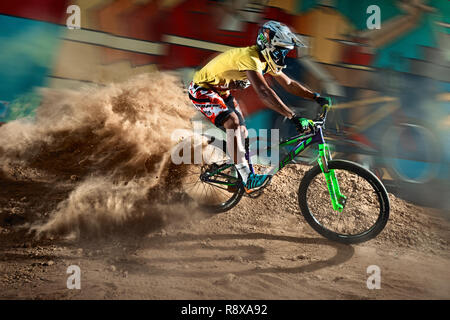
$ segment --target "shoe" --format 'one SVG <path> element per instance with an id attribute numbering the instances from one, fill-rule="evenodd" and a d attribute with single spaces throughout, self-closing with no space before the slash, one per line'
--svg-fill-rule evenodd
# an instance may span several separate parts
<path id="1" fill-rule="evenodd" d="M 266 181 L 270 180 L 269 179 L 269 175 L 258 174 L 250 173 L 250 176 L 249 174 L 245 188 L 248 190 L 258 188 L 264 185 Z"/>

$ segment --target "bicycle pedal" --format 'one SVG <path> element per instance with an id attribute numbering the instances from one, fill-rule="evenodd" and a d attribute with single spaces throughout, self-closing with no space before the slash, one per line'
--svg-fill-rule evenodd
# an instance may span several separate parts
<path id="1" fill-rule="evenodd" d="M 254 199 L 260 197 L 263 193 L 264 190 L 260 189 L 257 190 L 251 193 L 246 195 L 247 196 L 250 198 Z"/>
<path id="2" fill-rule="evenodd" d="M 263 192 L 262 187 L 261 187 L 257 189 L 253 189 L 249 190 L 246 188 L 244 188 L 245 193 L 243 194 L 246 196 L 251 198 L 255 198 L 259 197 L 262 193 Z"/>

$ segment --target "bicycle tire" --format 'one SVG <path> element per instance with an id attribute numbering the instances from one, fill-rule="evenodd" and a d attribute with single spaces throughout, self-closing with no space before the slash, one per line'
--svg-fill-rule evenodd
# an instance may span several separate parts
<path id="1" fill-rule="evenodd" d="M 235 192 L 229 192 L 231 196 L 228 200 L 219 203 L 211 204 L 200 203 L 191 198 L 193 201 L 197 202 L 197 206 L 203 211 L 213 214 L 216 214 L 228 211 L 230 210 L 239 203 L 244 193 L 244 188 L 241 186 L 237 187 Z M 213 148 L 222 152 L 226 154 L 225 148 L 226 144 L 225 142 L 219 139 L 212 139 L 208 136 L 202 136 L 208 140 L 207 144 Z M 201 166 L 205 164 L 201 163 L 203 164 L 196 164 L 198 165 L 193 164 L 190 166 Z M 200 180 L 200 174 L 197 179 Z M 214 162 L 209 163 L 214 165 Z M 206 183 L 201 181 L 200 181 L 202 183 Z"/>
<path id="2" fill-rule="evenodd" d="M 318 214 L 313 212 L 308 204 L 308 191 L 316 177 L 324 176 L 318 164 L 310 169 L 305 175 L 300 184 L 298 192 L 298 200 L 302 215 L 310 226 L 317 232 L 329 240 L 347 244 L 354 244 L 364 242 L 374 238 L 383 230 L 387 223 L 389 218 L 390 206 L 388 194 L 382 182 L 371 172 L 360 165 L 350 161 L 344 160 L 332 160 L 328 162 L 328 169 L 343 170 L 363 179 L 372 187 L 377 199 L 379 206 L 378 217 L 372 226 L 366 230 L 355 234 L 344 234 L 331 230 L 317 219 Z M 326 195 L 327 199 L 322 203 L 331 203 L 326 185 L 322 192 L 322 196 Z M 346 214 L 346 209 L 352 199 L 347 199 L 347 203 L 341 215 Z M 355 202 L 357 212 L 363 204 Z M 353 185 L 358 185 L 355 181 L 349 180 Z M 341 181 L 338 176 L 339 185 L 342 189 Z M 343 217 L 339 215 L 339 220 Z M 317 194 L 320 192 L 316 190 Z"/>

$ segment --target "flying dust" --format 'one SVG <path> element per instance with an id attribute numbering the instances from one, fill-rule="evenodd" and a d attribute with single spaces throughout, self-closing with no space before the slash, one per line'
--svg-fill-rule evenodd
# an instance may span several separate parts
<path id="1" fill-rule="evenodd" d="M 36 119 L 21 119 L 10 122 L 0 127 L 0 169 L 3 174 L 16 180 L 49 181 L 56 187 L 74 183 L 72 191 L 48 213 L 48 218 L 29 223 L 27 227 L 38 236 L 70 235 L 74 236 L 100 234 L 126 229 L 143 231 L 172 219 L 179 219 L 182 214 L 186 215 L 186 205 L 176 201 L 177 195 L 172 191 L 182 170 L 171 163 L 170 151 L 176 142 L 171 140 L 171 132 L 176 129 L 190 129 L 190 119 L 195 111 L 183 89 L 181 82 L 175 75 L 164 73 L 153 73 L 136 76 L 125 82 L 101 87 L 92 85 L 76 90 L 42 89 L 42 101 L 36 112 Z"/>

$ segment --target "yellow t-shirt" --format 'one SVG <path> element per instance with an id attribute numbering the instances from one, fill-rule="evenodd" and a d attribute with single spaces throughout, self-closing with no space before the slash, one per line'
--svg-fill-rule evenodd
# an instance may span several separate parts
<path id="1" fill-rule="evenodd" d="M 212 88 L 218 90 L 221 94 L 227 92 L 228 86 L 232 81 L 239 80 L 248 80 L 245 71 L 250 70 L 262 73 L 267 69 L 267 62 L 262 62 L 259 57 L 257 45 L 240 48 L 235 48 L 225 51 L 214 58 L 201 69 L 194 74 L 193 81 L 197 85 L 208 88 Z M 268 74 L 275 75 L 271 72 L 267 71 Z"/>

